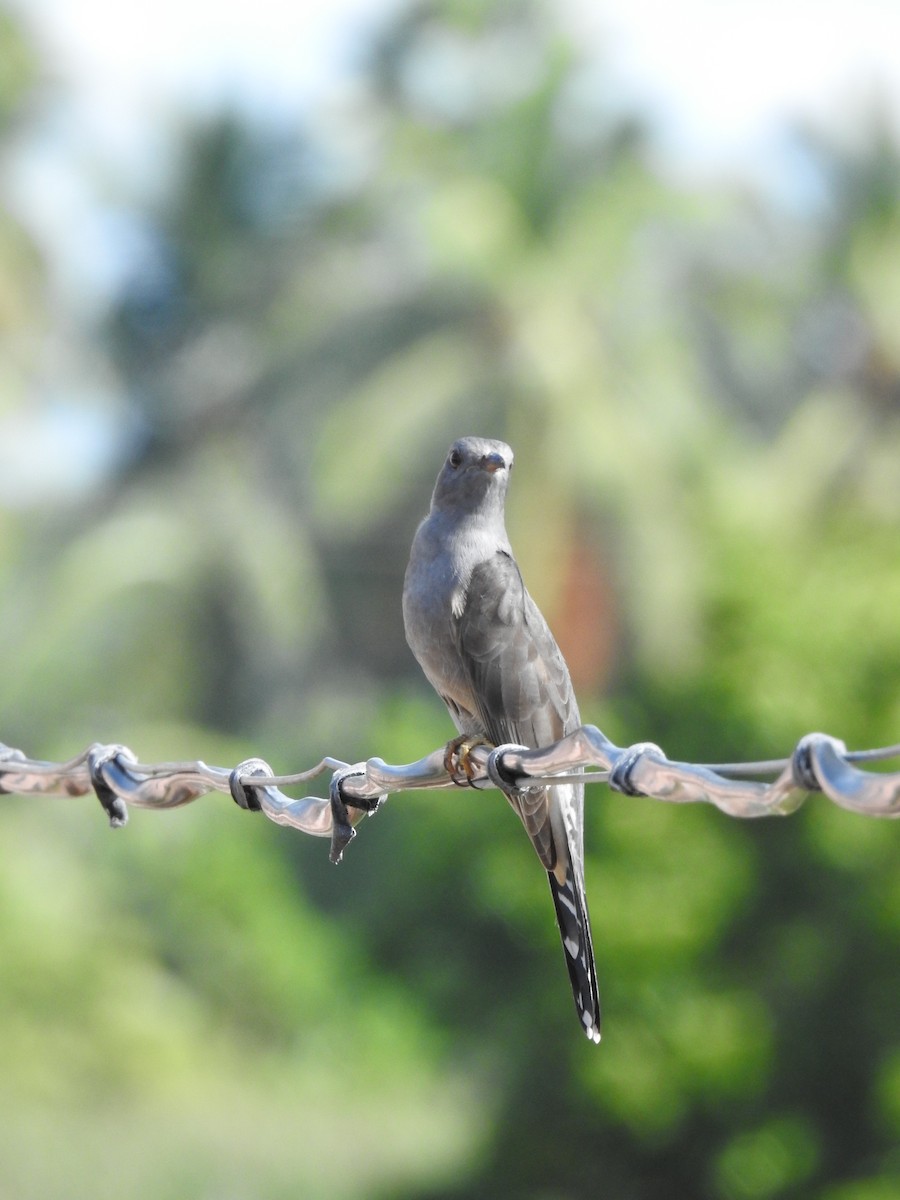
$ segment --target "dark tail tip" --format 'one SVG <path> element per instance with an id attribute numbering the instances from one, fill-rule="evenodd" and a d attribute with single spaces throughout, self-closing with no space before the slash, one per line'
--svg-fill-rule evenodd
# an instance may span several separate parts
<path id="1" fill-rule="evenodd" d="M 567 874 L 565 884 L 561 885 L 551 872 L 548 876 L 576 1008 L 584 1032 L 591 1041 L 599 1043 L 601 1036 L 600 1024 L 601 1020 L 599 995 L 587 905 L 581 889 L 570 868 Z"/>

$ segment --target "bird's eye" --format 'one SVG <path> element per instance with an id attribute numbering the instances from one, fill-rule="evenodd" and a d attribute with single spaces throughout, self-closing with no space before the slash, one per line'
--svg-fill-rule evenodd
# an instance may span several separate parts
<path id="1" fill-rule="evenodd" d="M 448 459 L 449 464 L 453 469 L 457 469 L 462 464 L 462 454 L 458 449 L 454 448 L 450 453 Z"/>

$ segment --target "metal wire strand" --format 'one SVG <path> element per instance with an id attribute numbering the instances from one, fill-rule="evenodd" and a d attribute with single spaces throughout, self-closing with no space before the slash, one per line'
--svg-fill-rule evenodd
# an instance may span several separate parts
<path id="1" fill-rule="evenodd" d="M 669 760 L 658 746 L 649 743 L 617 748 L 596 726 L 585 725 L 550 747 L 530 751 L 519 746 L 475 746 L 469 754 L 467 780 L 461 785 L 447 773 L 443 746 L 413 764 L 391 765 L 376 757 L 354 765 L 329 756 L 308 770 L 276 776 L 262 759 L 252 758 L 233 768 L 212 767 L 201 761 L 144 764 L 125 746 L 95 744 L 63 764 L 30 759 L 22 751 L 0 744 L 0 792 L 8 794 L 81 796 L 94 792 L 114 826 L 124 825 L 128 808 L 170 808 L 190 803 L 208 792 L 229 793 L 242 808 L 261 812 L 272 821 L 308 834 L 332 839 L 331 858 L 337 862 L 362 818 L 377 811 L 389 794 L 407 790 L 471 786 L 483 791 L 507 784 L 520 788 L 570 780 L 604 783 L 620 793 L 674 803 L 709 803 L 736 819 L 787 814 L 796 810 L 811 792 L 818 792 L 838 806 L 871 817 L 900 817 L 900 772 L 871 772 L 853 765 L 900 757 L 900 744 L 880 749 L 849 751 L 840 740 L 821 733 L 806 734 L 787 758 L 741 764 L 692 764 Z M 302 783 L 331 771 L 328 797 L 289 798 L 279 788 Z M 775 776 L 767 783 L 757 776 Z"/>

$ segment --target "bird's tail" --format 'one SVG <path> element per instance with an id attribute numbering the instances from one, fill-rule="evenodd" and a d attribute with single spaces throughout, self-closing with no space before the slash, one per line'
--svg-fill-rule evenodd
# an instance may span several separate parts
<path id="1" fill-rule="evenodd" d="M 583 889 L 570 862 L 564 883 L 560 884 L 555 874 L 547 872 L 577 1011 L 586 1035 L 594 1042 L 600 1042 L 600 1006 L 588 911 Z"/>

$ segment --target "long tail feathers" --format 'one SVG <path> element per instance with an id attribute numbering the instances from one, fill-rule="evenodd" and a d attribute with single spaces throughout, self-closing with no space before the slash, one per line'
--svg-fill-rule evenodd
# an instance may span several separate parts
<path id="1" fill-rule="evenodd" d="M 577 1011 L 585 1033 L 594 1042 L 600 1042 L 600 1004 L 586 899 L 570 865 L 564 884 L 560 884 L 553 873 L 547 872 Z"/>

